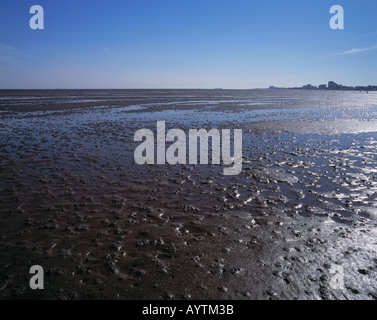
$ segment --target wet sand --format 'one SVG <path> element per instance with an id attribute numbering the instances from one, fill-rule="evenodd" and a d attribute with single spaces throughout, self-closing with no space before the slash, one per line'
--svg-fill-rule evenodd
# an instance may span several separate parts
<path id="1" fill-rule="evenodd" d="M 377 165 L 377 93 L 261 90 L 150 90 L 58 91 L 0 91 L 0 190 L 0 299 L 373 299 L 377 299 Z M 132 159 L 136 145 L 132 138 L 137 129 L 148 128 L 154 131 L 158 120 L 166 121 L 168 129 L 215 128 L 243 129 L 243 172 L 237 176 L 222 176 L 223 165 L 165 165 L 137 166 Z M 41 265 L 45 271 L 45 290 L 33 291 L 29 287 L 31 265 Z M 330 284 L 334 264 L 344 269 L 344 289 L 333 289 Z"/>

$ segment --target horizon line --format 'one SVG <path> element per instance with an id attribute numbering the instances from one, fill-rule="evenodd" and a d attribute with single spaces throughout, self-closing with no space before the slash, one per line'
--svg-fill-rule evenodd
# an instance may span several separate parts
<path id="1" fill-rule="evenodd" d="M 285 89 L 293 89 L 310 90 L 314 90 L 309 88 L 304 88 L 307 86 L 311 86 L 316 89 L 320 89 L 320 86 L 326 85 L 326 90 L 331 90 L 327 85 L 332 82 L 339 86 L 346 88 L 369 87 L 367 86 L 377 87 L 377 85 L 370 84 L 364 85 L 346 85 L 340 84 L 334 81 L 329 81 L 326 83 L 322 83 L 317 86 L 313 86 L 312 84 L 308 84 L 299 86 L 279 86 L 271 85 L 267 87 L 243 88 L 225 88 L 221 87 L 201 88 L 196 87 L 188 88 L 190 87 L 184 88 L 185 87 L 179 88 L 144 88 L 143 87 L 119 88 L 100 87 L 94 88 L 58 88 L 60 87 L 52 88 L 0 88 L 0 91 L 4 91 L 9 90 L 9 91 L 24 90 L 24 91 L 31 90 L 211 90 L 215 91 L 228 90 L 262 90 Z"/>
<path id="2" fill-rule="evenodd" d="M 139 87 L 141 88 L 0 88 L 0 91 L 9 90 L 213 90 L 217 91 L 226 90 L 260 90 L 269 89 L 268 87 L 258 88 L 145 88 Z"/>

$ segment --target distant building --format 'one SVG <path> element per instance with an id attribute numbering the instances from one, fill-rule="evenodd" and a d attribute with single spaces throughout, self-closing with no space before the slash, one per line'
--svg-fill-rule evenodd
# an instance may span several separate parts
<path id="1" fill-rule="evenodd" d="M 340 84 L 338 84 L 332 81 L 331 80 L 328 84 L 328 89 L 331 90 L 353 90 L 354 88 L 352 87 L 344 86 Z"/>
<path id="2" fill-rule="evenodd" d="M 351 91 L 377 91 L 377 86 L 370 85 L 366 86 L 355 86 L 357 87 L 349 86 L 345 86 L 337 83 L 333 81 L 328 81 L 328 85 L 324 84 L 322 84 L 317 87 L 310 84 L 305 85 L 301 87 L 294 87 L 284 88 L 280 87 L 270 86 L 269 89 L 285 89 L 306 90 L 314 90 L 318 89 L 323 90 L 330 90 Z"/>
<path id="3" fill-rule="evenodd" d="M 332 81 L 329 81 L 328 84 L 328 89 L 331 90 L 335 90 L 339 89 L 339 85 L 336 83 Z"/>
<path id="4" fill-rule="evenodd" d="M 280 87 L 270 86 L 269 89 L 286 89 L 288 88 Z"/>
<path id="5" fill-rule="evenodd" d="M 312 90 L 317 89 L 317 87 L 310 84 L 306 85 L 302 87 L 303 89 Z"/>

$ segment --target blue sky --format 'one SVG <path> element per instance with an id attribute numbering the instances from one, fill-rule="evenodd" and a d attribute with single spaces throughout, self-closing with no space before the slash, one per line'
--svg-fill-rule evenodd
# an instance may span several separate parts
<path id="1" fill-rule="evenodd" d="M 258 88 L 271 86 L 299 86 L 310 83 L 316 85 L 332 80 L 347 85 L 358 85 L 377 84 L 377 0 L 322 0 L 318 1 L 300 0 L 200 0 L 102 0 L 32 0 L 1 0 L 0 5 L 0 88 L 247 88 Z M 345 15 L 345 30 L 330 30 L 330 7 L 337 4 L 343 6 Z M 29 12 L 31 5 L 40 5 L 44 8 L 45 30 L 30 30 L 29 21 L 32 16 Z"/>

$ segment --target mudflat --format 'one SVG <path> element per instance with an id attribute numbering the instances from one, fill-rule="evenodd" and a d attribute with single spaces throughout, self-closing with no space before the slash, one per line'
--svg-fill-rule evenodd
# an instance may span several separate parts
<path id="1" fill-rule="evenodd" d="M 0 299 L 285 299 L 377 299 L 377 93 L 282 90 L 20 90 L 0 92 Z M 240 175 L 223 176 L 223 165 L 137 165 L 134 160 L 135 132 L 143 128 L 155 130 L 157 121 L 165 121 L 167 129 L 243 129 L 243 165 Z M 29 268 L 34 265 L 42 266 L 45 273 L 44 290 L 31 290 Z M 334 286 L 335 269 L 343 278 Z"/>

